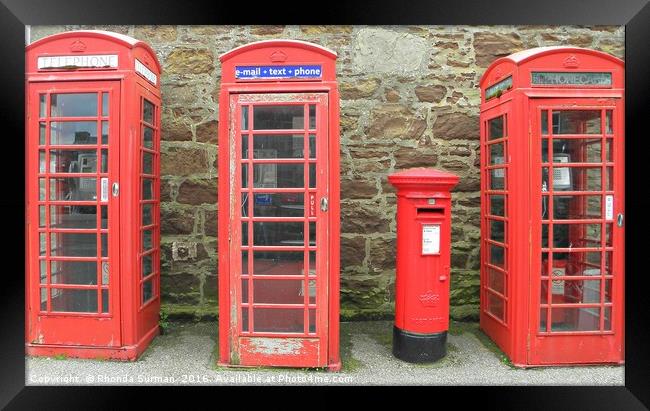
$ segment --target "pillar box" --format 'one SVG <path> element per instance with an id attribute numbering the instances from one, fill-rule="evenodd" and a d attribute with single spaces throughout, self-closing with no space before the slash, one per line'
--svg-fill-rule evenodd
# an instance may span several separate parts
<path id="1" fill-rule="evenodd" d="M 459 182 L 459 177 L 451 173 L 425 168 L 414 168 L 389 175 L 388 180 L 397 190 L 397 231 L 396 304 L 395 323 L 393 331 L 393 353 L 397 358 L 409 362 L 419 363 L 436 361 L 445 355 L 449 313 L 451 195 L 450 190 Z"/>

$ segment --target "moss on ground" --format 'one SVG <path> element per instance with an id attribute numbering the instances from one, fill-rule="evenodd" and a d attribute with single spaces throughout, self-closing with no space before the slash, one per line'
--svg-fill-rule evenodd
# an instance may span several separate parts
<path id="1" fill-rule="evenodd" d="M 449 333 L 453 335 L 460 335 L 464 333 L 471 333 L 478 339 L 481 344 L 494 354 L 500 361 L 502 363 L 513 369 L 520 369 L 514 365 L 501 349 L 480 329 L 479 323 L 475 322 L 466 322 L 450 321 L 449 329 Z"/>
<path id="2" fill-rule="evenodd" d="M 363 363 L 352 356 L 352 323 L 346 322 L 342 322 L 340 325 L 340 353 L 342 365 L 342 372 L 353 372 L 363 367 Z"/>

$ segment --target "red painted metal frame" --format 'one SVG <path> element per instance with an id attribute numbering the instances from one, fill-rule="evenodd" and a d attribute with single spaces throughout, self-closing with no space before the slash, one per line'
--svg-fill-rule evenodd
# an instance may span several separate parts
<path id="1" fill-rule="evenodd" d="M 140 265 L 137 257 L 140 245 L 140 211 L 141 129 L 141 98 L 146 98 L 155 105 L 153 146 L 155 153 L 159 152 L 160 128 L 160 98 L 159 81 L 154 85 L 134 70 L 136 58 L 159 79 L 160 65 L 154 52 L 147 44 L 119 34 L 101 31 L 73 31 L 53 35 L 34 42 L 26 47 L 26 213 L 26 326 L 25 337 L 27 354 L 47 356 L 62 354 L 70 357 L 133 360 L 139 356 L 158 333 L 159 307 L 159 257 L 153 260 L 154 298 L 145 305 L 141 304 Z M 96 92 L 107 89 L 112 93 L 109 117 L 109 174 L 108 187 L 109 221 L 107 231 L 113 234 L 109 236 L 110 279 L 108 284 L 110 303 L 109 314 L 67 313 L 39 313 L 39 289 L 38 185 L 39 93 Z M 113 54 L 118 56 L 118 66 L 114 68 L 38 69 L 36 60 L 40 56 Z M 159 250 L 159 218 L 158 214 L 160 162 L 156 153 L 153 165 L 155 206 L 152 211 L 154 248 Z M 110 192 L 111 183 L 119 183 L 119 195 L 115 198 Z M 84 145 L 51 146 L 77 150 L 84 149 Z M 76 173 L 54 175 L 77 177 L 85 175 Z M 79 259 L 72 257 L 59 257 L 60 261 Z M 48 324 L 50 318 L 58 318 L 57 324 Z M 65 122 L 82 118 L 64 117 Z M 84 286 L 66 286 L 80 290 Z M 95 149 L 103 146 L 99 145 L 86 146 Z M 82 232 L 66 228 L 65 232 Z M 100 201 L 85 202 L 98 205 Z M 97 103 L 101 115 L 101 101 Z M 60 200 L 58 204 L 69 204 Z"/>
<path id="2" fill-rule="evenodd" d="M 219 103 L 219 169 L 218 206 L 220 211 L 218 223 L 219 241 L 218 249 L 219 259 L 219 365 L 230 366 L 240 364 L 235 339 L 238 335 L 236 315 L 237 311 L 233 310 L 237 287 L 232 283 L 231 274 L 237 263 L 232 262 L 230 245 L 232 231 L 230 225 L 230 198 L 235 176 L 234 170 L 230 170 L 231 157 L 236 158 L 231 151 L 230 132 L 236 114 L 230 110 L 232 96 L 250 94 L 281 93 L 285 94 L 308 93 L 322 93 L 327 95 L 328 107 L 326 112 L 327 134 L 328 175 L 327 180 L 329 207 L 326 216 L 328 237 L 326 247 L 328 254 L 326 275 L 327 287 L 319 287 L 328 293 L 326 297 L 327 316 L 324 320 L 327 325 L 327 346 L 322 352 L 327 354 L 321 358 L 318 364 L 334 371 L 340 370 L 341 364 L 339 354 L 339 215 L 339 100 L 335 72 L 336 54 L 322 47 L 305 42 L 289 40 L 273 40 L 253 43 L 235 49 L 219 57 L 222 63 L 222 79 Z M 234 78 L 234 66 L 246 64 L 268 65 L 277 64 L 322 64 L 322 80 L 303 80 L 241 81 Z M 281 355 L 255 359 L 262 365 L 300 366 L 301 357 L 309 357 L 313 351 L 305 345 L 305 352 L 301 355 Z M 309 189 L 254 189 L 250 192 L 263 192 L 308 193 Z M 290 163 L 294 160 L 280 161 L 269 160 L 274 163 Z M 293 335 L 285 334 L 284 338 L 287 342 Z M 264 134 L 283 133 L 282 129 Z M 295 251 L 303 251 L 305 247 L 295 247 Z M 258 247 L 273 251 L 274 247 Z M 254 160 L 263 164 L 266 160 Z M 305 221 L 301 216 L 296 221 Z M 295 162 L 304 162 L 298 158 Z M 283 247 L 288 251 L 292 247 Z"/>
<path id="3" fill-rule="evenodd" d="M 616 225 L 616 215 L 624 213 L 624 67 L 623 61 L 604 53 L 573 47 L 548 47 L 528 50 L 496 60 L 486 71 L 481 80 L 481 233 L 481 296 L 480 319 L 481 327 L 509 357 L 515 365 L 523 367 L 551 365 L 624 362 L 624 228 Z M 600 109 L 603 116 L 607 110 L 613 110 L 613 163 L 575 163 L 576 166 L 601 168 L 601 184 L 605 179 L 606 167 L 613 166 L 613 192 L 593 192 L 601 197 L 601 217 L 594 220 L 553 220 L 559 224 L 595 222 L 601 226 L 601 243 L 597 248 L 603 257 L 605 250 L 612 250 L 612 331 L 603 330 L 603 317 L 600 318 L 600 331 L 547 332 L 538 330 L 540 325 L 541 257 L 542 213 L 540 110 L 583 110 Z M 488 165 L 489 147 L 487 121 L 506 115 L 506 159 L 503 166 L 506 170 L 505 205 L 505 219 L 489 218 L 506 221 L 505 238 L 506 249 L 504 290 L 505 312 L 502 320 L 488 311 L 488 241 L 488 171 L 497 167 Z M 591 72 L 612 72 L 612 84 L 603 86 L 539 86 L 530 84 L 532 71 Z M 549 275 L 546 290 L 547 300 L 555 307 L 562 309 L 570 307 L 602 307 L 610 305 L 604 302 L 604 274 L 597 276 L 567 276 L 562 279 L 600 280 L 600 303 L 564 305 L 557 299 L 550 301 L 551 291 Z M 512 75 L 512 87 L 485 102 L 485 89 Z M 614 194 L 613 221 L 605 221 L 604 204 L 606 194 Z M 604 127 L 605 121 L 601 115 L 601 133 L 567 137 L 607 140 Z M 605 226 L 611 224 L 613 240 L 611 247 L 605 245 Z M 549 137 L 564 138 L 568 135 L 553 136 L 549 111 L 548 123 Z M 573 225 L 572 235 L 578 236 L 578 226 Z M 604 273 L 605 265 L 601 260 L 600 272 Z M 551 190 L 543 195 L 551 199 Z M 571 191 L 561 191 L 562 195 L 570 195 Z M 587 249 L 574 247 L 573 252 Z M 554 321 L 549 312 L 546 320 Z"/>

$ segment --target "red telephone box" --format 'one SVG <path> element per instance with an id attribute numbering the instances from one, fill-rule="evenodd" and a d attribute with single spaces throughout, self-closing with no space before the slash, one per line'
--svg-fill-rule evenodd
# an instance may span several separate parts
<path id="1" fill-rule="evenodd" d="M 159 307 L 159 215 L 160 65 L 153 50 L 146 44 L 130 37 L 105 31 L 71 31 L 44 38 L 26 46 L 26 184 L 27 226 L 26 308 L 27 312 L 26 347 L 28 355 L 48 355 L 62 354 L 74 357 L 94 358 L 135 359 L 158 333 Z"/>
<path id="2" fill-rule="evenodd" d="M 415 168 L 394 173 L 388 176 L 389 182 L 397 188 L 397 248 L 395 324 L 393 330 L 393 355 L 405 361 L 418 363 L 435 361 L 446 355 L 447 332 L 449 323 L 449 299 L 451 232 L 451 197 L 450 190 L 459 182 L 459 177 L 448 172 L 423 168 Z"/>
<path id="3" fill-rule="evenodd" d="M 335 72 L 336 54 L 328 49 L 302 41 L 274 40 L 253 43 L 236 48 L 220 56 L 222 64 L 219 123 L 219 246 L 219 336 L 221 365 L 257 366 L 327 367 L 332 370 L 340 370 L 339 347 L 339 101 Z"/>
<path id="4" fill-rule="evenodd" d="M 624 85 L 624 62 L 599 51 L 570 47 L 543 47 L 524 51 L 496 60 L 487 70 L 481 80 L 481 233 L 481 327 L 503 350 L 517 366 L 599 363 L 623 363 L 624 359 Z"/>

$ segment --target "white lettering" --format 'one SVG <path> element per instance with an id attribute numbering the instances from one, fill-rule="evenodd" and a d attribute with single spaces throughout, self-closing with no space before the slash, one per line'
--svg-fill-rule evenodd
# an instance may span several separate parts
<path id="1" fill-rule="evenodd" d="M 77 67 L 88 68 L 118 68 L 118 55 L 73 55 L 71 56 L 40 56 L 37 60 L 37 65 L 38 69 L 66 68 L 67 67 L 73 68 Z"/>

